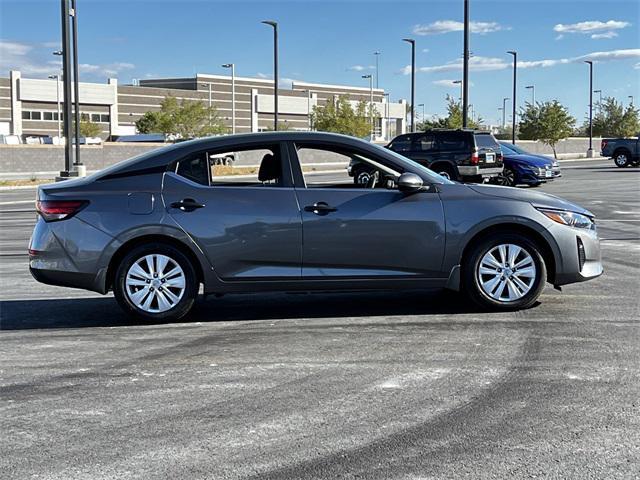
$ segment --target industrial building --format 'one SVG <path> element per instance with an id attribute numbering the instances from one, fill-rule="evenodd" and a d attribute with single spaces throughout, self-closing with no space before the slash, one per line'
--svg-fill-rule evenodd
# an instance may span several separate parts
<path id="1" fill-rule="evenodd" d="M 115 79 L 110 79 L 105 83 L 80 83 L 79 95 L 81 115 L 101 126 L 103 139 L 135 134 L 135 122 L 146 112 L 159 110 L 161 101 L 169 95 L 179 100 L 198 101 L 214 106 L 230 132 L 242 133 L 264 131 L 273 127 L 274 106 L 273 81 L 269 79 L 205 74 L 198 74 L 192 77 L 151 79 L 140 80 L 136 85 L 122 85 Z M 312 128 L 311 115 L 314 106 L 321 106 L 340 97 L 346 97 L 353 102 L 372 100 L 376 115 L 374 119 L 374 140 L 385 140 L 406 131 L 406 100 L 390 103 L 385 90 L 359 86 L 332 85 L 316 83 L 294 82 L 290 88 L 279 88 L 279 122 L 294 130 L 308 130 Z M 29 136 L 57 136 L 61 124 L 58 112 L 63 90 L 61 82 L 56 79 L 40 79 L 22 78 L 20 71 L 11 71 L 9 77 L 0 78 L 0 134 L 20 136 L 24 139 Z"/>

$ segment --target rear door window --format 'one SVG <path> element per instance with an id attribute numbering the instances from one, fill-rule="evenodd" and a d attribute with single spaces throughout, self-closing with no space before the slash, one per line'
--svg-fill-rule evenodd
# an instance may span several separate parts
<path id="1" fill-rule="evenodd" d="M 421 135 L 415 135 L 412 148 L 413 151 L 424 152 L 429 152 L 436 149 L 434 134 L 423 134 Z"/>
<path id="2" fill-rule="evenodd" d="M 389 147 L 391 150 L 398 152 L 407 152 L 411 150 L 411 139 L 410 135 L 402 135 L 393 140 Z"/>
<path id="3" fill-rule="evenodd" d="M 451 132 L 444 132 L 439 135 L 439 146 L 440 150 L 445 151 L 470 150 L 471 148 L 469 137 L 471 136 L 463 133 Z"/>

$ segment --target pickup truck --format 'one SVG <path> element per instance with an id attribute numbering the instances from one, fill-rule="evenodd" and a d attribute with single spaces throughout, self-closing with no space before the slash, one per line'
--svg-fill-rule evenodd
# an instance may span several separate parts
<path id="1" fill-rule="evenodd" d="M 630 166 L 640 166 L 640 146 L 638 136 L 635 138 L 620 138 L 602 139 L 601 144 L 601 151 L 600 155 L 604 157 L 612 157 L 616 166 L 622 168 Z"/>

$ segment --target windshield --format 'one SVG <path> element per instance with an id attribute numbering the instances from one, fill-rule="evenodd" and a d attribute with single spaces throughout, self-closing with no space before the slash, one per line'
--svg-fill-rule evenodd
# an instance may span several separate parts
<path id="1" fill-rule="evenodd" d="M 508 153 L 523 154 L 528 154 L 530 153 L 521 148 L 516 145 L 504 143 L 501 142 L 500 144 L 503 149 L 507 150 Z"/>
<path id="2" fill-rule="evenodd" d="M 387 149 L 379 145 L 373 143 L 369 145 L 381 150 L 384 154 L 393 156 L 395 162 L 399 163 L 400 166 L 408 166 L 413 171 L 427 178 L 430 183 L 451 184 L 455 183 L 441 176 L 420 164 L 413 161 L 389 149 Z"/>

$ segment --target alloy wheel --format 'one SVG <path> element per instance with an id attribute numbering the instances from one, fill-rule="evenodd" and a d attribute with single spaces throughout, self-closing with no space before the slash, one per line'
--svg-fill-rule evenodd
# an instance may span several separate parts
<path id="1" fill-rule="evenodd" d="M 174 260 L 166 255 L 158 254 L 149 254 L 140 258 L 132 264 L 127 272 L 125 280 L 126 293 L 130 301 L 141 310 L 148 313 L 160 313 L 170 310 L 178 304 L 184 295 L 186 284 L 185 274 L 181 266 Z"/>
<path id="2" fill-rule="evenodd" d="M 478 264 L 477 273 L 478 283 L 485 294 L 491 298 L 500 302 L 512 302 L 520 299 L 530 292 L 534 285 L 536 278 L 536 268 L 532 255 L 523 248 L 514 244 L 500 244 L 490 249 L 482 258 Z"/>
<path id="3" fill-rule="evenodd" d="M 627 165 L 628 161 L 626 154 L 620 154 L 616 156 L 614 160 L 615 164 L 619 167 L 624 167 Z"/>
<path id="4" fill-rule="evenodd" d="M 362 171 L 357 174 L 356 179 L 356 183 L 359 185 L 367 185 L 369 182 L 371 178 L 371 174 L 367 171 Z"/>

